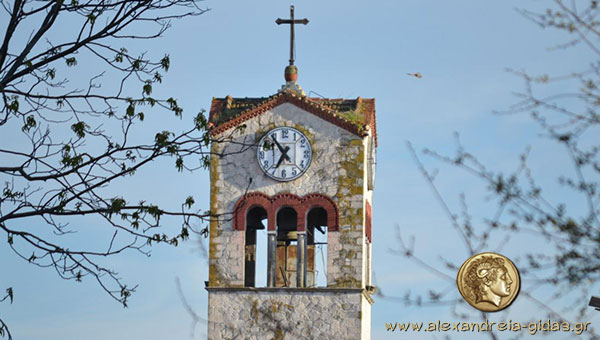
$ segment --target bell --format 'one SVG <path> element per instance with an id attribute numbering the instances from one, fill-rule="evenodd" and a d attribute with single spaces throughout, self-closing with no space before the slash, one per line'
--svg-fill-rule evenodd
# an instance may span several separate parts
<path id="1" fill-rule="evenodd" d="M 286 236 L 286 240 L 289 241 L 297 241 L 298 237 L 298 235 L 297 231 L 289 231 L 291 232 L 287 232 Z"/>
<path id="2" fill-rule="evenodd" d="M 280 210 L 277 215 L 277 237 L 278 241 L 286 241 L 297 240 L 297 235 L 296 231 L 297 227 L 297 215 L 296 211 L 291 208 L 287 207 Z M 296 236 L 292 236 L 293 233 Z"/>

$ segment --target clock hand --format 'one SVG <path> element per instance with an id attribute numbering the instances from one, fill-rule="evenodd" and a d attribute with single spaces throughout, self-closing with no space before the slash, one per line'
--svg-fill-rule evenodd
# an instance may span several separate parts
<path id="1" fill-rule="evenodd" d="M 274 167 L 276 168 L 280 167 L 279 166 L 282 162 L 284 158 L 283 156 L 281 157 L 280 158 L 276 166 Z"/>
<path id="2" fill-rule="evenodd" d="M 276 166 L 275 166 L 276 168 L 281 164 L 284 159 L 288 159 L 286 160 L 291 161 L 288 155 L 287 156 L 287 151 L 289 151 L 290 147 L 288 146 L 286 146 L 286 148 L 282 150 L 282 154 Z"/>
<path id="3" fill-rule="evenodd" d="M 282 157 L 286 157 L 284 158 L 291 162 L 291 160 L 289 156 L 287 155 L 287 151 L 289 151 L 290 147 L 288 146 L 285 147 L 285 149 L 279 144 L 274 135 L 271 135 L 272 140 L 273 140 L 278 148 L 282 154 Z"/>
<path id="4" fill-rule="evenodd" d="M 285 153 L 284 148 L 279 144 L 277 140 L 276 140 L 274 135 L 271 135 L 272 140 L 273 140 L 280 151 L 280 152 Z"/>

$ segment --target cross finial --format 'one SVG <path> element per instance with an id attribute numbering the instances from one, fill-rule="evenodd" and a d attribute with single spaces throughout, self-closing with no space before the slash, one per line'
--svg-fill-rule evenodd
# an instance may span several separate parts
<path id="1" fill-rule="evenodd" d="M 290 19 L 283 19 L 279 18 L 275 21 L 278 25 L 283 24 L 290 24 L 290 55 L 289 64 L 290 66 L 294 65 L 294 24 L 303 24 L 305 25 L 309 23 L 309 20 L 306 18 L 299 20 L 294 20 L 294 8 L 293 4 L 290 8 Z"/>

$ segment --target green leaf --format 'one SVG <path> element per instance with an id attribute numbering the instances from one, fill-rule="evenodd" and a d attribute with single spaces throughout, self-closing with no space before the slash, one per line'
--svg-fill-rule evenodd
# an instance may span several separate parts
<path id="1" fill-rule="evenodd" d="M 194 121 L 195 126 L 197 130 L 203 130 L 207 129 L 208 125 L 208 121 L 205 116 L 204 113 L 204 111 L 201 111 L 195 116 Z"/>
<path id="2" fill-rule="evenodd" d="M 184 241 L 189 238 L 189 232 L 187 228 L 186 227 L 182 227 L 182 230 L 180 236 L 182 240 L 183 241 Z"/>
<path id="3" fill-rule="evenodd" d="M 176 154 L 178 150 L 179 149 L 177 145 L 173 144 L 167 146 L 167 152 L 172 155 Z"/>
<path id="4" fill-rule="evenodd" d="M 66 62 L 67 66 L 73 66 L 77 65 L 77 61 L 75 57 L 70 57 L 66 59 Z"/>
<path id="5" fill-rule="evenodd" d="M 130 103 L 127 108 L 126 111 L 126 115 L 130 117 L 133 117 L 135 114 L 135 107 L 133 103 Z"/>
<path id="6" fill-rule="evenodd" d="M 150 95 L 152 92 L 152 86 L 150 82 L 146 82 L 144 86 L 143 87 L 143 93 L 146 95 Z"/>
<path id="7" fill-rule="evenodd" d="M 31 130 L 31 128 L 32 128 L 36 127 L 37 123 L 33 115 L 30 115 L 25 118 L 25 122 L 23 126 L 22 125 L 22 130 L 23 132 L 27 132 Z"/>
<path id="8" fill-rule="evenodd" d="M 120 198 L 116 198 L 111 200 L 111 205 L 109 209 L 109 212 L 110 214 L 119 212 L 126 204 L 126 202 L 124 199 Z"/>
<path id="9" fill-rule="evenodd" d="M 163 212 L 157 206 L 151 205 L 146 208 L 147 212 L 154 218 L 157 219 L 161 216 Z M 158 240 L 154 240 L 156 241 L 160 241 L 159 238 Z M 155 236 L 158 235 L 157 233 Z"/>
<path id="10" fill-rule="evenodd" d="M 121 287 L 121 295 L 122 299 L 121 301 L 123 305 L 124 308 L 127 308 L 127 300 L 131 293 L 129 290 L 128 291 L 125 285 Z"/>
<path id="11" fill-rule="evenodd" d="M 210 157 L 209 155 L 205 155 L 203 156 L 202 157 L 202 165 L 205 169 L 210 167 Z"/>
<path id="12" fill-rule="evenodd" d="M 56 72 L 54 68 L 49 69 L 46 73 L 46 74 L 50 79 L 54 79 L 55 77 Z"/>
<path id="13" fill-rule="evenodd" d="M 192 208 L 191 207 L 195 202 L 194 198 L 192 196 L 188 196 L 186 199 L 185 204 L 188 208 Z"/>
<path id="14" fill-rule="evenodd" d="M 173 98 L 171 97 L 167 99 L 167 103 L 169 104 L 169 109 L 175 113 L 175 115 L 181 118 L 183 109 L 182 109 L 178 106 L 177 101 Z"/>
<path id="15" fill-rule="evenodd" d="M 180 155 L 176 160 L 176 166 L 177 170 L 181 172 L 182 170 L 183 172 L 183 159 Z"/>
<path id="16" fill-rule="evenodd" d="M 155 139 L 155 144 L 160 147 L 164 147 L 168 145 L 168 137 L 169 137 L 171 133 L 168 131 L 163 131 L 161 132 L 156 134 Z"/>
<path id="17" fill-rule="evenodd" d="M 7 110 L 8 112 L 17 113 L 19 109 L 19 105 L 18 96 L 12 96 L 11 99 L 12 99 L 7 106 Z"/>
<path id="18" fill-rule="evenodd" d="M 169 71 L 168 70 L 170 66 L 170 59 L 168 54 L 162 58 L 160 64 L 161 62 L 161 66 L 165 71 Z"/>
<path id="19" fill-rule="evenodd" d="M 79 138 L 81 138 L 85 137 L 85 129 L 89 126 L 82 121 L 79 121 L 71 126 L 71 128 Z"/>
<path id="20" fill-rule="evenodd" d="M 162 81 L 162 76 L 159 72 L 155 72 L 154 76 L 154 80 L 159 83 L 163 82 Z"/>

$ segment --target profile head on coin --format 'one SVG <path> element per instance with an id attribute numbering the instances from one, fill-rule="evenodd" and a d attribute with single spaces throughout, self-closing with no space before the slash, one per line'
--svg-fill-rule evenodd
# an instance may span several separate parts
<path id="1" fill-rule="evenodd" d="M 484 311 L 497 311 L 505 308 L 512 303 L 518 292 L 520 283 L 518 271 L 512 262 L 507 258 L 499 254 L 491 253 L 483 253 L 471 257 L 461 266 L 457 278 L 457 284 L 461 294 L 469 304 L 478 309 Z"/>

